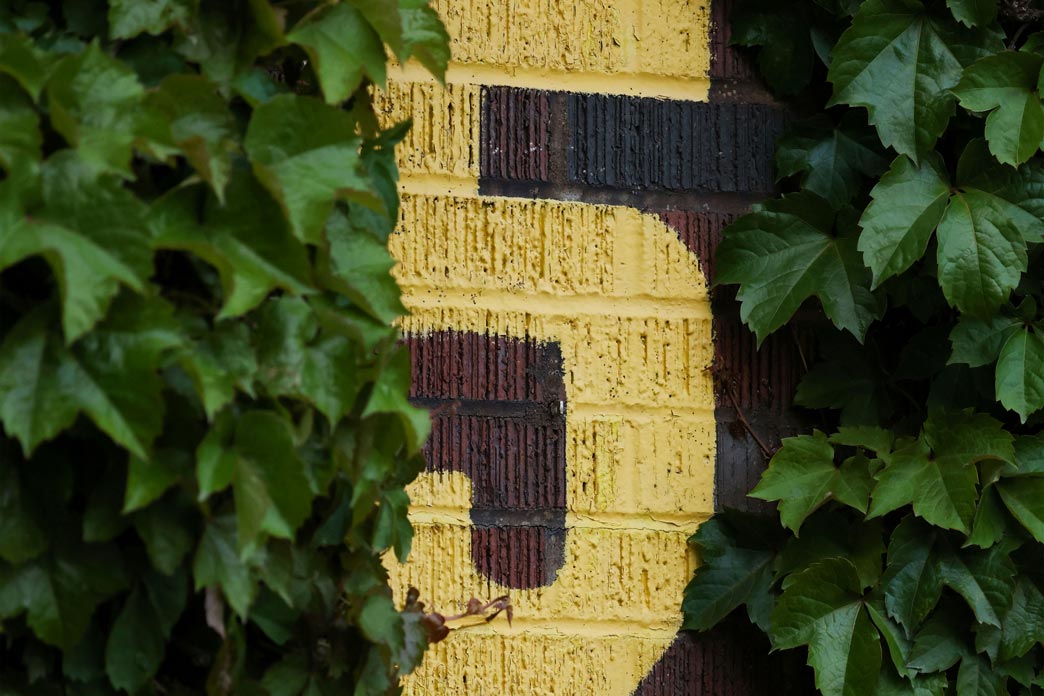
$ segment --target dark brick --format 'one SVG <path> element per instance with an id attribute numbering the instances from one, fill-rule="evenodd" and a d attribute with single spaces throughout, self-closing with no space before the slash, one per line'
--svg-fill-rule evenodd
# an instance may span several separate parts
<path id="1" fill-rule="evenodd" d="M 775 106 L 762 104 L 684 102 L 620 96 L 570 94 L 567 100 L 568 129 L 571 135 L 567 164 L 569 180 L 589 186 L 649 190 L 716 192 L 771 192 L 774 180 L 774 143 L 784 126 L 784 112 Z"/>
<path id="2" fill-rule="evenodd" d="M 425 448 L 428 471 L 461 471 L 472 481 L 472 555 L 477 569 L 494 581 L 511 588 L 524 589 L 551 584 L 564 562 L 565 509 L 566 505 L 565 400 L 561 352 L 557 344 L 457 332 L 441 332 L 406 339 L 411 352 L 413 401 L 432 410 L 432 433 Z"/>
<path id="3" fill-rule="evenodd" d="M 635 690 L 635 696 L 767 696 L 812 696 L 815 692 L 811 671 L 801 662 L 801 651 L 790 651 L 769 656 L 770 647 L 765 637 L 739 614 L 734 614 L 714 629 L 704 634 L 681 632 L 673 644 Z"/>
<path id="4" fill-rule="evenodd" d="M 548 181 L 551 137 L 551 94 L 545 91 L 497 86 L 482 88 L 480 133 L 480 177 L 516 181 Z"/>
<path id="5" fill-rule="evenodd" d="M 713 0 L 711 11 L 711 27 L 710 36 L 711 64 L 709 73 L 712 81 L 730 80 L 753 80 L 757 78 L 757 72 L 751 51 L 730 45 L 731 35 L 729 19 L 735 0 Z"/>

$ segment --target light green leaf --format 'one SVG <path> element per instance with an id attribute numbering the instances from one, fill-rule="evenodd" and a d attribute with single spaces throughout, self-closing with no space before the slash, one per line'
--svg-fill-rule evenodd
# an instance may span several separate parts
<path id="1" fill-rule="evenodd" d="M 829 437 L 830 443 L 863 448 L 874 452 L 883 457 L 891 452 L 895 436 L 891 431 L 882 428 L 863 426 L 852 426 L 848 427 L 840 427 L 836 433 Z"/>
<path id="2" fill-rule="evenodd" d="M 42 137 L 37 113 L 33 102 L 11 78 L 0 74 L 0 166 L 8 173 L 8 183 L 15 177 L 26 180 L 18 182 L 19 190 L 36 183 L 35 171 L 41 158 Z M 4 186 L 15 188 L 15 181 Z M 0 34 L 0 41 L 4 40 Z"/>
<path id="3" fill-rule="evenodd" d="M 965 363 L 973 367 L 980 367 L 995 362 L 999 356 L 1002 348 L 1015 331 L 1020 322 L 1014 318 L 996 314 L 985 320 L 962 315 L 949 336 L 953 349 L 948 364 Z"/>
<path id="4" fill-rule="evenodd" d="M 27 625 L 40 640 L 50 645 L 66 649 L 73 647 L 83 635 L 98 604 L 123 589 L 125 582 L 120 554 L 112 545 L 86 544 L 43 554 L 28 562 L 16 566 L 0 565 L 0 619 L 13 617 L 25 613 Z"/>
<path id="5" fill-rule="evenodd" d="M 836 210 L 849 202 L 859 191 L 865 177 L 876 177 L 886 168 L 887 162 L 880 153 L 875 134 L 867 128 L 865 120 L 856 112 L 850 110 L 836 127 L 826 116 L 795 124 L 777 144 L 776 151 L 777 179 L 800 174 L 803 188 L 829 200 Z"/>
<path id="6" fill-rule="evenodd" d="M 0 349 L 0 417 L 8 433 L 19 439 L 27 453 L 71 424 L 79 412 L 84 412 L 105 432 L 136 456 L 147 460 L 149 447 L 161 428 L 163 413 L 162 382 L 156 372 L 161 353 L 179 343 L 179 337 L 168 306 L 158 299 L 144 301 L 123 295 L 113 308 L 108 319 L 86 339 L 71 349 L 65 347 L 52 327 L 46 305 L 24 317 L 7 335 Z"/>
<path id="7" fill-rule="evenodd" d="M 1039 148 L 1044 137 L 1044 106 L 1036 89 L 1044 58 L 1031 52 L 1006 51 L 980 60 L 966 68 L 960 81 L 953 91 L 963 107 L 971 111 L 990 112 L 986 121 L 985 134 L 990 150 L 1000 162 L 1016 166 L 1028 160 Z"/>
<path id="8" fill-rule="evenodd" d="M 915 514 L 936 526 L 967 532 L 974 516 L 978 494 L 978 473 L 975 467 L 966 463 L 941 461 L 932 455 L 926 441 L 919 440 L 913 444 L 898 450 L 891 455 L 888 464 L 876 477 L 878 482 L 872 493 L 868 517 L 877 517 L 911 503 Z"/>
<path id="9" fill-rule="evenodd" d="M 997 15 L 997 0 L 947 0 L 947 6 L 957 20 L 968 26 L 983 26 L 993 21 Z"/>
<path id="10" fill-rule="evenodd" d="M 945 128 L 954 111 L 954 98 L 949 92 L 959 81 L 963 66 L 989 52 L 1002 49 L 997 35 L 981 30 L 961 29 L 950 20 L 927 11 L 919 0 L 868 0 L 862 4 L 851 26 L 840 38 L 833 51 L 828 78 L 835 85 L 831 103 L 867 107 L 869 122 L 876 126 L 882 143 L 917 161 L 922 154 L 930 150 Z"/>
<path id="11" fill-rule="evenodd" d="M 759 345 L 767 335 L 786 323 L 803 302 L 813 295 L 820 300 L 827 315 L 838 328 L 847 330 L 861 340 L 880 310 L 879 303 L 869 289 L 869 274 L 856 250 L 856 240 L 853 236 L 832 234 L 833 216 L 827 203 L 813 194 L 799 193 L 768 201 L 731 225 L 717 251 L 718 275 L 717 282 L 721 284 L 741 284 L 737 296 L 741 304 L 741 319 L 749 325 L 757 336 Z"/>
<path id="12" fill-rule="evenodd" d="M 685 590 L 682 607 L 684 614 L 683 630 L 708 631 L 741 605 L 756 606 L 767 598 L 771 601 L 771 587 L 774 581 L 773 564 L 777 552 L 772 546 L 778 535 L 778 526 L 766 519 L 759 519 L 745 513 L 729 510 L 701 524 L 688 542 L 699 550 L 701 565 Z M 743 534 L 744 529 L 751 529 L 757 521 L 764 533 Z M 737 517 L 742 517 L 741 524 L 738 528 L 729 522 Z"/>
<path id="13" fill-rule="evenodd" d="M 996 488 L 1008 509 L 1012 514 L 1039 542 L 1044 543 L 1044 478 L 1030 477 L 1017 477 L 1003 480 L 996 484 Z"/>
<path id="14" fill-rule="evenodd" d="M 218 417 L 198 447 L 196 453 L 196 476 L 199 487 L 198 498 L 201 502 L 214 493 L 222 490 L 232 483 L 237 457 L 233 443 L 234 420 L 228 412 Z"/>
<path id="15" fill-rule="evenodd" d="M 807 645 L 809 650 L 808 664 L 815 670 L 816 686 L 824 696 L 869 696 L 874 693 L 874 687 L 882 662 L 880 636 L 863 608 L 862 587 L 854 567 L 846 559 L 832 558 L 823 561 L 792 577 L 773 611 L 770 635 L 775 649 L 784 649 Z"/>
<path id="16" fill-rule="evenodd" d="M 428 411 L 411 406 L 408 400 L 410 377 L 411 373 L 408 351 L 400 347 L 393 352 L 374 385 L 362 417 L 380 413 L 388 413 L 398 417 L 406 435 L 408 453 L 412 455 L 420 451 L 430 432 L 431 424 Z"/>
<path id="17" fill-rule="evenodd" d="M 402 618 L 396 609 L 390 596 L 380 594 L 368 597 L 359 613 L 358 622 L 359 628 L 370 642 L 386 645 L 394 652 L 402 651 L 404 644 L 404 634 Z"/>
<path id="18" fill-rule="evenodd" d="M 1016 286 L 1027 266 L 1026 233 L 1040 227 L 1041 222 L 1022 209 L 994 195 L 970 188 L 955 192 L 938 228 L 938 253 L 937 258 L 939 283 L 948 302 L 965 314 L 984 318 L 994 314 Z"/>
<path id="19" fill-rule="evenodd" d="M 84 161 L 101 171 L 113 172 L 131 179 L 130 161 L 145 92 L 135 73 L 127 65 L 106 55 L 95 41 L 85 51 L 65 57 L 55 68 L 47 86 L 48 98 L 52 125 L 80 154 Z"/>
<path id="20" fill-rule="evenodd" d="M 213 519 L 207 524 L 195 556 L 193 568 L 195 588 L 197 592 L 210 585 L 219 585 L 226 600 L 240 618 L 245 619 L 253 602 L 257 595 L 258 584 L 251 570 L 240 557 L 236 550 L 236 521 L 231 515 L 223 515 Z"/>
<path id="21" fill-rule="evenodd" d="M 396 262 L 389 252 L 386 245 L 374 237 L 365 229 L 353 224 L 351 217 L 336 212 L 329 218 L 326 229 L 326 236 L 329 243 L 330 269 L 335 276 L 328 284 L 331 288 L 341 292 L 350 298 L 352 302 L 383 323 L 390 323 L 407 312 L 400 299 L 400 290 L 390 271 Z"/>
<path id="22" fill-rule="evenodd" d="M 359 141 L 354 134 L 354 123 L 349 113 L 313 99 L 292 95 L 278 95 L 255 109 L 248 127 L 244 144 L 258 178 L 280 204 L 296 236 L 303 242 L 314 244 L 320 243 L 323 228 L 336 200 L 350 198 L 375 203 L 370 183 L 359 164 Z"/>
<path id="23" fill-rule="evenodd" d="M 231 174 L 231 156 L 238 148 L 237 140 L 238 128 L 225 100 L 219 93 L 215 85 L 204 77 L 193 75 L 170 75 L 149 95 L 148 101 L 168 121 L 173 141 L 204 180 L 212 187 L 220 202 L 224 203 L 224 192 Z"/>
<path id="24" fill-rule="evenodd" d="M 233 175 L 226 191 L 227 206 L 220 206 L 215 199 L 207 198 L 203 221 L 198 218 L 197 212 L 200 202 L 201 187 L 177 189 L 155 203 L 150 216 L 150 225 L 155 232 L 159 248 L 188 250 L 213 265 L 219 271 L 225 301 L 217 319 L 236 317 L 255 307 L 270 293 L 278 288 L 297 294 L 310 293 L 310 266 L 305 248 L 290 232 L 279 209 L 249 173 Z"/>
<path id="25" fill-rule="evenodd" d="M 302 19 L 287 36 L 289 40 L 302 46 L 311 59 L 327 103 L 334 105 L 340 104 L 353 94 L 360 84 L 364 73 L 373 82 L 382 87 L 386 84 L 385 52 L 380 38 L 359 10 L 346 3 L 322 7 Z"/>
<path id="26" fill-rule="evenodd" d="M 164 657 L 170 632 L 184 609 L 188 596 L 188 580 L 183 571 L 167 577 L 154 573 L 147 576 L 132 591 L 115 620 L 107 640 L 105 656 L 107 674 L 114 687 L 133 693 L 139 690 L 156 674 Z"/>
<path id="27" fill-rule="evenodd" d="M 348 0 L 348 3 L 359 11 L 378 34 L 381 41 L 389 46 L 401 62 L 406 59 L 402 54 L 403 47 L 402 40 L 402 23 L 399 12 L 399 0 Z"/>
<path id="28" fill-rule="evenodd" d="M 995 487 L 987 486 L 983 492 L 978 507 L 976 511 L 971 533 L 965 546 L 977 546 L 981 548 L 989 548 L 1003 539 L 1007 526 L 1007 522 L 1000 499 Z"/>
<path id="29" fill-rule="evenodd" d="M 943 217 L 950 195 L 950 185 L 943 160 L 937 153 L 932 152 L 921 158 L 920 166 L 901 154 L 871 192 L 873 200 L 864 212 L 860 220 L 862 231 L 857 245 L 867 265 L 873 272 L 873 288 L 891 277 L 905 271 L 924 255 L 929 239 Z"/>
<path id="30" fill-rule="evenodd" d="M 172 26 L 184 26 L 196 11 L 198 0 L 111 0 L 108 13 L 110 36 L 115 39 L 125 39 L 132 38 L 142 33 L 157 35 L 161 34 Z"/>
<path id="31" fill-rule="evenodd" d="M 403 56 L 416 58 L 434 76 L 442 83 L 445 79 L 445 73 L 451 56 L 449 46 L 450 38 L 441 20 L 435 10 L 425 5 L 418 7 L 404 7 L 399 10 L 402 24 Z"/>
<path id="32" fill-rule="evenodd" d="M 943 584 L 933 552 L 936 542 L 936 531 L 916 518 L 908 516 L 902 520 L 893 533 L 888 548 L 886 571 L 881 582 L 889 615 L 899 621 L 910 636 L 937 604 L 941 596 Z"/>
<path id="33" fill-rule="evenodd" d="M 997 361 L 995 386 L 997 398 L 1003 406 L 1018 413 L 1023 424 L 1029 416 L 1044 407 L 1044 340 L 1038 327 L 1019 326 L 1010 336 L 1004 344 Z"/>
<path id="34" fill-rule="evenodd" d="M 782 447 L 773 457 L 761 480 L 750 494 L 753 497 L 769 501 L 779 501 L 779 512 L 782 525 L 798 535 L 802 523 L 810 514 L 831 497 L 848 498 L 840 501 L 849 504 L 852 492 L 846 485 L 842 471 L 834 463 L 834 451 L 824 433 L 817 431 L 811 436 L 800 436 L 784 439 Z M 838 490 L 845 491 L 838 497 Z M 862 511 L 865 511 L 865 496 Z"/>

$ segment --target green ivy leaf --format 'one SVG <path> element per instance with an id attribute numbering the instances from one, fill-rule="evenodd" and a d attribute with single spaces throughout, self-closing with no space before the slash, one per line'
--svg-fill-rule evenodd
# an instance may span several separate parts
<path id="1" fill-rule="evenodd" d="M 14 565 L 23 563 L 39 555 L 48 548 L 48 541 L 38 522 L 30 492 L 24 489 L 20 480 L 19 471 L 15 464 L 19 459 L 17 452 L 0 441 L 0 559 Z"/>
<path id="2" fill-rule="evenodd" d="M 861 583 L 854 567 L 844 558 L 827 559 L 792 577 L 773 611 L 770 635 L 775 649 L 785 649 L 808 645 L 809 653 L 808 663 L 815 671 L 817 688 L 825 696 L 859 696 L 872 694 L 882 661 L 880 638 L 863 606 Z"/>
<path id="3" fill-rule="evenodd" d="M 953 612 L 941 610 L 926 621 L 915 637 L 907 665 L 914 672 L 921 673 L 944 672 L 958 662 L 968 649 L 965 643 L 965 628 Z"/>
<path id="4" fill-rule="evenodd" d="M 1020 324 L 1017 319 L 998 314 L 984 320 L 962 315 L 949 336 L 953 349 L 948 364 L 965 363 L 975 368 L 994 363 L 1000 355 L 1001 350 Z"/>
<path id="5" fill-rule="evenodd" d="M 814 435 L 785 438 L 782 447 L 773 457 L 761 480 L 750 494 L 753 497 L 769 501 L 779 501 L 779 514 L 783 526 L 798 535 L 802 522 L 816 509 L 832 497 L 865 513 L 871 480 L 864 461 L 861 471 L 859 463 L 850 459 L 840 468 L 834 465 L 834 450 L 824 433 L 815 430 Z"/>
<path id="6" fill-rule="evenodd" d="M 400 7 L 400 16 L 402 24 L 403 57 L 413 57 L 441 82 L 445 82 L 445 75 L 451 56 L 449 46 L 450 38 L 437 12 L 432 8 L 420 3 L 409 3 L 413 6 Z"/>
<path id="7" fill-rule="evenodd" d="M 125 296 L 114 306 L 107 321 L 72 349 L 65 347 L 50 326 L 50 314 L 46 305 L 24 317 L 6 336 L 0 350 L 0 417 L 7 431 L 19 439 L 28 454 L 41 442 L 51 438 L 71 424 L 79 412 L 84 412 L 105 432 L 134 455 L 147 460 L 149 447 L 162 426 L 162 383 L 156 372 L 160 355 L 167 349 L 176 346 L 180 340 L 168 306 L 156 299 L 144 301 Z"/>
<path id="8" fill-rule="evenodd" d="M 953 91 L 963 108 L 977 112 L 989 112 L 986 122 L 985 134 L 990 150 L 1000 162 L 1016 166 L 1026 161 L 1036 153 L 1044 139 L 1044 106 L 1037 91 L 1037 84 L 1044 58 L 1034 53 L 1008 51 L 983 58 L 965 69 L 960 81 Z"/>
<path id="9" fill-rule="evenodd" d="M 865 120 L 858 113 L 849 111 L 836 127 L 826 116 L 811 119 L 793 126 L 776 145 L 776 159 L 777 179 L 801 174 L 800 182 L 803 188 L 828 200 L 838 210 L 849 202 L 859 192 L 865 177 L 877 177 L 888 165 L 881 153 L 874 133 L 867 128 Z"/>
<path id="10" fill-rule="evenodd" d="M 889 170 L 870 193 L 873 200 L 863 213 L 860 222 L 862 230 L 858 243 L 858 248 L 873 273 L 873 289 L 884 281 L 905 271 L 924 255 L 930 238 L 946 210 L 950 195 L 950 186 L 942 158 L 933 152 L 921 158 L 920 164 L 915 164 L 910 158 L 901 155 L 894 160 Z"/>
<path id="11" fill-rule="evenodd" d="M 369 400 L 363 413 L 363 417 L 383 413 L 394 415 L 399 418 L 406 436 L 408 454 L 412 455 L 420 451 L 430 431 L 431 423 L 428 411 L 411 406 L 407 398 L 410 375 L 409 353 L 404 349 L 400 348 L 393 352 L 374 385 Z"/>
<path id="12" fill-rule="evenodd" d="M 1011 513 L 1039 542 L 1044 543 L 1044 478 L 1028 477 L 1009 478 L 996 483 L 996 488 L 1006 506 Z"/>
<path id="13" fill-rule="evenodd" d="M 754 608 L 772 603 L 771 587 L 774 581 L 773 564 L 777 551 L 774 545 L 778 542 L 779 530 L 772 521 L 734 510 L 727 510 L 701 524 L 688 543 L 698 549 L 702 564 L 686 588 L 682 607 L 684 614 L 683 630 L 708 631 L 743 603 L 747 605 L 753 621 L 757 615 Z M 768 617 L 764 615 L 758 625 L 765 630 Z"/>
<path id="14" fill-rule="evenodd" d="M 279 95 L 254 109 L 244 142 L 256 175 L 282 207 L 294 233 L 302 242 L 320 244 L 323 228 L 336 200 L 350 198 L 372 204 L 376 202 L 369 180 L 362 171 L 359 160 L 359 141 L 354 135 L 355 125 L 347 112 L 313 99 L 291 95 Z"/>
<path id="15" fill-rule="evenodd" d="M 950 547 L 938 554 L 939 574 L 944 584 L 950 587 L 965 599 L 979 623 L 1001 627 L 1000 617 L 1011 604 L 1014 590 L 1016 569 L 1002 544 L 983 551 L 958 552 Z"/>
<path id="16" fill-rule="evenodd" d="M 130 39 L 142 33 L 158 35 L 175 25 L 184 26 L 196 11 L 198 0 L 111 0 L 108 16 L 111 37 L 115 39 Z"/>
<path id="17" fill-rule="evenodd" d="M 0 33 L 0 73 L 4 73 L 15 79 L 32 97 L 34 101 L 38 98 L 48 79 L 53 66 L 54 59 L 52 55 L 42 51 L 34 40 L 25 34 L 7 33 Z"/>
<path id="18" fill-rule="evenodd" d="M 202 329 L 205 333 L 192 337 L 196 339 L 180 353 L 180 363 L 192 378 L 203 402 L 208 418 L 212 421 L 218 412 L 234 399 L 237 390 L 249 396 L 254 396 L 253 384 L 258 368 L 257 359 L 249 330 L 244 324 L 231 321 L 218 321 L 211 330 Z"/>
<path id="19" fill-rule="evenodd" d="M 1007 529 L 1007 520 L 996 488 L 988 485 L 983 491 L 978 507 L 976 511 L 971 533 L 967 541 L 966 546 L 974 545 L 984 549 L 992 546 L 1002 540 Z"/>
<path id="20" fill-rule="evenodd" d="M 404 489 L 392 489 L 384 492 L 380 498 L 380 503 L 372 539 L 372 548 L 382 551 L 394 547 L 396 557 L 400 563 L 404 563 L 408 556 L 412 541 L 414 530 L 408 518 L 409 497 Z"/>
<path id="21" fill-rule="evenodd" d="M 391 323 L 407 312 L 400 299 L 400 290 L 390 271 L 396 262 L 389 252 L 386 245 L 371 235 L 367 229 L 353 223 L 352 217 L 344 215 L 338 211 L 331 216 L 326 226 L 326 236 L 329 243 L 329 267 L 334 277 L 327 280 L 327 286 L 348 296 L 353 303 L 384 324 Z"/>
<path id="22" fill-rule="evenodd" d="M 975 26 L 983 26 L 993 22 L 997 15 L 997 0 L 947 0 L 947 6 L 957 20 L 970 27 Z"/>
<path id="23" fill-rule="evenodd" d="M 731 225 L 717 252 L 718 274 L 717 282 L 721 284 L 741 284 L 737 296 L 741 304 L 741 319 L 753 329 L 760 344 L 768 334 L 782 326 L 806 299 L 815 295 L 822 303 L 827 315 L 837 327 L 848 331 L 861 340 L 880 310 L 878 301 L 869 289 L 869 276 L 856 251 L 856 239 L 849 235 L 834 236 L 831 231 L 835 222 L 828 203 L 813 194 L 799 193 L 768 201 Z"/>
<path id="24" fill-rule="evenodd" d="M 9 77 L 0 75 L 0 165 L 8 174 L 6 187 L 17 188 L 20 193 L 24 188 L 36 183 L 35 173 L 41 158 L 42 135 L 37 114 L 31 98 Z M 12 180 L 16 175 L 20 181 L 17 187 Z"/>
<path id="25" fill-rule="evenodd" d="M 95 545 L 76 546 L 43 554 L 28 562 L 16 566 L 0 565 L 0 619 L 13 617 L 25 613 L 28 626 L 39 639 L 47 644 L 66 649 L 75 645 L 84 633 L 97 605 L 123 589 L 126 583 L 119 553 L 113 545 Z"/>
<path id="26" fill-rule="evenodd" d="M 101 171 L 112 172 L 131 179 L 130 161 L 139 123 L 145 92 L 135 73 L 125 64 L 106 55 L 95 41 L 85 51 L 64 58 L 55 68 L 47 86 L 48 98 L 52 125 L 80 154 L 84 161 Z"/>
<path id="27" fill-rule="evenodd" d="M 274 535 L 290 539 L 311 511 L 312 494 L 300 460 L 295 450 L 292 431 L 286 421 L 270 411 L 258 411 L 244 413 L 236 423 L 235 446 L 239 456 L 232 482 L 235 497 L 239 548 L 242 555 L 246 556 L 254 550 L 253 545 L 262 530 Z"/>
<path id="28" fill-rule="evenodd" d="M 184 572 L 180 571 L 168 576 L 153 573 L 148 575 L 132 590 L 115 620 L 107 640 L 105 656 L 107 674 L 114 687 L 133 693 L 142 688 L 156 673 L 165 655 L 169 635 L 185 607 L 188 597 L 188 582 Z"/>
<path id="29" fill-rule="evenodd" d="M 128 513 L 146 506 L 157 499 L 181 477 L 191 471 L 189 452 L 179 449 L 160 449 L 148 460 L 131 455 L 128 464 L 128 472 L 123 512 Z"/>
<path id="30" fill-rule="evenodd" d="M 199 190 L 178 189 L 154 204 L 150 217 L 150 226 L 155 232 L 158 247 L 190 251 L 214 266 L 219 272 L 224 293 L 224 304 L 217 318 L 225 319 L 239 316 L 260 304 L 269 293 L 278 288 L 297 294 L 311 292 L 311 276 L 306 248 L 290 233 L 278 208 L 257 183 L 248 173 L 237 173 L 231 180 L 226 191 L 227 205 L 223 206 L 208 198 L 203 220 L 198 219 Z"/>
<path id="31" fill-rule="evenodd" d="M 881 523 L 874 521 L 867 522 L 860 517 L 854 518 L 843 510 L 830 508 L 816 512 L 803 524 L 801 536 L 788 539 L 780 552 L 775 564 L 776 578 L 788 576 L 805 569 L 825 558 L 845 558 L 855 566 L 861 582 L 864 586 L 876 586 L 880 580 L 882 569 L 882 557 L 885 551 Z"/>
<path id="32" fill-rule="evenodd" d="M 883 457 L 888 455 L 892 450 L 895 435 L 890 431 L 882 428 L 863 426 L 851 426 L 847 427 L 841 426 L 837 432 L 829 437 L 829 441 L 833 444 L 859 447 L 873 452 Z"/>
<path id="33" fill-rule="evenodd" d="M 220 202 L 224 203 L 225 188 L 231 175 L 231 156 L 238 148 L 237 140 L 238 130 L 227 103 L 219 94 L 215 85 L 204 77 L 193 75 L 171 75 L 166 78 L 149 94 L 148 101 L 169 123 L 172 140 L 199 174 L 212 188 Z"/>
<path id="34" fill-rule="evenodd" d="M 882 143 L 917 161 L 921 154 L 930 150 L 945 128 L 954 111 L 954 96 L 948 91 L 958 83 L 964 66 L 976 59 L 1001 48 L 997 34 L 988 31 L 961 29 L 948 19 L 927 11 L 919 0 L 867 0 L 862 5 L 851 26 L 840 38 L 834 49 L 828 77 L 835 87 L 830 105 L 843 104 L 867 107 L 869 123 L 876 126 Z"/>
<path id="35" fill-rule="evenodd" d="M 197 592 L 211 585 L 216 585 L 220 587 L 226 600 L 240 618 L 245 618 L 258 593 L 258 584 L 251 570 L 240 557 L 236 549 L 236 521 L 232 515 L 222 515 L 211 520 L 207 525 L 196 552 L 193 565 L 194 585 Z"/>
<path id="36" fill-rule="evenodd" d="M 737 6 L 730 22 L 732 44 L 746 46 L 759 46 L 758 65 L 761 74 L 772 88 L 781 94 L 796 94 L 809 83 L 815 59 L 810 32 L 810 19 L 802 6 L 795 6 L 786 12 L 781 12 L 777 4 L 763 0 Z"/>
<path id="37" fill-rule="evenodd" d="M 163 575 L 170 575 L 177 571 L 185 557 L 195 544 L 197 538 L 195 525 L 192 518 L 194 510 L 186 505 L 181 498 L 166 498 L 157 503 L 149 506 L 134 516 L 134 526 L 146 549 L 153 566 Z"/>
<path id="38" fill-rule="evenodd" d="M 285 10 L 272 7 L 267 0 L 250 0 L 242 5 L 231 3 L 204 3 L 190 19 L 187 29 L 179 33 L 174 42 L 174 48 L 187 59 L 199 64 L 204 75 L 223 87 L 229 86 L 236 78 L 251 68 L 258 57 L 265 56 L 286 43 L 284 32 Z"/>
<path id="39" fill-rule="evenodd" d="M 358 625 L 369 641 L 385 645 L 395 653 L 403 649 L 405 639 L 402 618 L 396 609 L 390 596 L 381 594 L 371 596 L 366 599 L 358 616 Z"/>
<path id="40" fill-rule="evenodd" d="M 991 666 L 988 660 L 981 655 L 966 655 L 962 660 L 957 676 L 956 689 L 957 696 L 1004 696 L 1008 693 L 1006 687 L 1007 677 L 999 674 Z"/>
<path id="41" fill-rule="evenodd" d="M 1000 351 L 996 367 L 996 392 L 997 398 L 1003 406 L 1018 413 L 1023 424 L 1029 416 L 1044 407 L 1044 338 L 1039 327 L 1020 326 L 1012 332 Z"/>
<path id="42" fill-rule="evenodd" d="M 882 581 L 887 612 L 905 628 L 908 635 L 912 635 L 916 628 L 938 603 L 943 587 L 943 581 L 933 555 L 936 534 L 932 529 L 916 518 L 908 516 L 901 521 L 892 534 L 887 553 L 887 565 Z"/>
<path id="43" fill-rule="evenodd" d="M 385 50 L 377 33 L 359 10 L 346 3 L 322 6 L 302 19 L 287 36 L 289 40 L 302 46 L 311 58 L 324 96 L 328 104 L 337 105 L 349 98 L 360 85 L 364 74 L 373 82 L 382 87 L 386 84 Z"/>
<path id="44" fill-rule="evenodd" d="M 1003 618 L 1001 629 L 1001 639 L 998 657 L 1000 661 L 1007 661 L 1026 655 L 1036 644 L 1044 644 L 1044 596 L 1033 582 L 1021 574 L 1017 581 L 1011 606 Z"/>

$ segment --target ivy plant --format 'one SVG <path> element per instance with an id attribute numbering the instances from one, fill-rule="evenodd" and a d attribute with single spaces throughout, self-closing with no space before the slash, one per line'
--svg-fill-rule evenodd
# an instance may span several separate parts
<path id="1" fill-rule="evenodd" d="M 441 79 L 448 60 L 448 35 L 426 0 L 320 2 L 307 0 L 67 0 L 48 3 L 14 0 L 0 6 L 0 631 L 0 694 L 386 694 L 421 661 L 431 622 L 412 592 L 405 609 L 395 608 L 381 557 L 389 548 L 404 559 L 412 542 L 404 487 L 420 471 L 429 415 L 408 404 L 409 360 L 392 322 L 404 312 L 386 244 L 399 213 L 394 148 L 410 124 L 381 129 L 371 102 L 372 88 L 384 84 L 387 60 L 416 58 Z"/>
<path id="2" fill-rule="evenodd" d="M 819 692 L 827 696 L 984 696 L 1044 694 L 1044 153 L 1044 38 L 1041 9 L 1031 2 L 984 0 L 805 0 L 778 4 L 758 0 L 742 4 L 731 20 L 735 42 L 756 47 L 766 83 L 808 118 L 797 120 L 777 144 L 780 195 L 755 207 L 726 230 L 717 254 L 718 284 L 736 285 L 740 314 L 758 340 L 796 321 L 813 324 L 818 349 L 793 398 L 818 428 L 783 440 L 751 496 L 778 504 L 773 516 L 726 510 L 702 525 L 690 541 L 703 559 L 684 597 L 685 628 L 705 631 L 742 606 L 776 650 L 805 650 Z"/>

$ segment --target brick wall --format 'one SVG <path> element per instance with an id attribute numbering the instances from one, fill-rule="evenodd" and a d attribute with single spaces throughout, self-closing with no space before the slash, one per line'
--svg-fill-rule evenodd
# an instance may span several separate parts
<path id="1" fill-rule="evenodd" d="M 738 422 L 745 419 L 769 446 L 791 427 L 787 400 L 800 370 L 800 335 L 769 339 L 758 353 L 726 293 L 709 294 L 713 252 L 724 225 L 772 189 L 772 145 L 785 117 L 755 82 L 746 61 L 727 48 L 724 3 L 691 0 L 439 0 L 436 5 L 451 34 L 454 59 L 444 89 L 407 64 L 377 100 L 387 122 L 411 116 L 416 124 L 399 151 L 403 196 L 401 224 L 392 242 L 405 303 L 412 313 L 402 324 L 413 354 L 413 397 L 434 411 L 426 474 L 411 489 L 416 537 L 410 563 L 391 566 L 394 584 L 418 586 L 428 603 L 450 614 L 470 598 L 511 593 L 517 619 L 461 630 L 431 652 L 406 686 L 407 694 L 724 694 L 800 693 L 807 677 L 792 661 L 764 659 L 765 646 L 738 620 L 707 636 L 678 635 L 680 596 L 695 564 L 684 541 L 717 507 L 749 505 L 743 496 L 765 464 L 758 444 Z"/>

